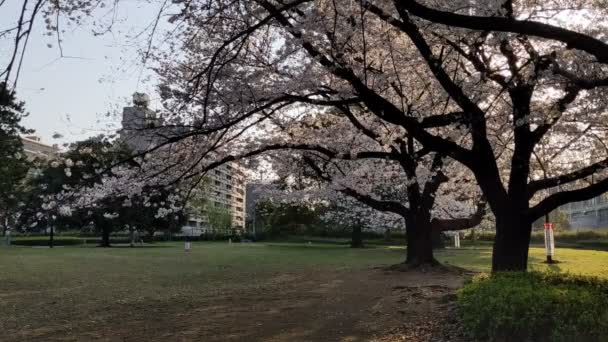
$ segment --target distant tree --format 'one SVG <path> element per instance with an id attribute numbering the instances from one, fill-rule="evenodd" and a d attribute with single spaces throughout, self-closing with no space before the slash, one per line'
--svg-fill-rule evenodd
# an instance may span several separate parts
<path id="1" fill-rule="evenodd" d="M 568 219 L 568 215 L 564 212 L 560 210 L 555 210 L 548 215 L 549 222 L 553 223 L 555 231 L 562 231 L 567 230 L 571 228 L 570 223 Z M 544 230 L 545 217 L 536 220 L 533 224 L 533 230 Z"/>
<path id="2" fill-rule="evenodd" d="M 152 236 L 157 229 L 175 230 L 183 223 L 184 217 L 178 202 L 169 200 L 174 196 L 175 188 L 147 186 L 142 187 L 137 194 L 108 196 L 99 201 L 92 201 L 82 194 L 76 194 L 64 189 L 91 188 L 101 184 L 105 180 L 99 175 L 114 172 L 112 166 L 129 156 L 131 152 L 122 144 L 110 141 L 102 137 L 95 137 L 73 144 L 61 159 L 49 161 L 37 172 L 37 176 L 32 178 L 28 215 L 24 218 L 29 226 L 43 223 L 54 228 L 71 229 L 83 229 L 90 226 L 101 235 L 101 247 L 110 247 L 110 236 L 113 232 L 121 230 L 147 230 Z M 130 167 L 136 167 L 135 163 Z"/>
<path id="3" fill-rule="evenodd" d="M 22 182 L 29 168 L 29 164 L 23 150 L 23 146 L 19 135 L 27 134 L 32 132 L 21 125 L 21 119 L 27 115 L 24 109 L 24 103 L 17 101 L 15 92 L 8 89 L 4 83 L 0 83 L 0 224 L 3 228 L 3 234 L 5 234 L 8 227 L 14 219 L 17 212 L 17 208 L 23 193 L 23 189 Z"/>
<path id="4" fill-rule="evenodd" d="M 323 215 L 326 213 L 327 205 L 319 203 L 314 204 L 310 203 L 288 202 L 274 201 L 269 198 L 262 198 L 256 205 L 256 225 L 262 229 L 267 234 L 273 236 L 289 234 L 298 235 L 298 234 L 317 235 L 321 235 L 328 234 L 330 229 L 326 221 L 323 220 Z M 341 230 L 342 227 L 332 227 L 330 228 Z M 270 194 L 263 194 L 264 197 Z"/>
<path id="5" fill-rule="evenodd" d="M 404 221 L 402 217 L 396 214 L 377 210 L 347 195 L 339 195 L 334 198 L 331 204 L 322 218 L 330 225 L 341 225 L 346 227 L 351 233 L 351 240 L 350 244 L 351 248 L 360 248 L 364 247 L 363 236 L 363 231 L 374 231 L 380 233 L 392 228 L 404 227 Z"/>
<path id="6" fill-rule="evenodd" d="M 207 212 L 209 223 L 214 234 L 227 235 L 231 234 L 232 226 L 232 218 L 230 210 L 226 208 L 219 207 L 213 206 L 208 206 Z"/>

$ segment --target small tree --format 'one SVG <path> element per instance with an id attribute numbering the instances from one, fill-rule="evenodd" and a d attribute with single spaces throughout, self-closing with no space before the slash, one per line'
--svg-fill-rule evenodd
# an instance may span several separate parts
<path id="1" fill-rule="evenodd" d="M 24 153 L 20 135 L 27 134 L 32 132 L 21 125 L 22 118 L 26 116 L 24 109 L 24 103 L 17 101 L 15 93 L 7 88 L 4 83 L 0 83 L 0 199 L 0 224 L 3 228 L 3 235 L 15 220 L 19 204 L 23 199 L 23 194 L 24 190 L 23 183 L 24 178 L 30 166 Z"/>
<path id="2" fill-rule="evenodd" d="M 207 213 L 210 226 L 214 234 L 225 235 L 223 236 L 231 235 L 232 231 L 232 216 L 230 210 L 226 208 L 215 206 L 211 206 L 207 208 Z"/>

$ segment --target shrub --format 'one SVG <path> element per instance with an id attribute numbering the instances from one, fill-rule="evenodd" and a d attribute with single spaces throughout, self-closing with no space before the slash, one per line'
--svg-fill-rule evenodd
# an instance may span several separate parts
<path id="1" fill-rule="evenodd" d="M 53 240 L 53 246 L 73 246 L 87 244 L 96 245 L 100 243 L 100 238 L 88 238 L 64 236 L 55 236 Z M 10 244 L 17 246 L 49 246 L 49 236 L 21 236 L 13 238 Z M 131 241 L 128 237 L 113 236 L 110 240 L 111 244 L 125 244 Z"/>
<path id="2" fill-rule="evenodd" d="M 506 273 L 489 276 L 485 275 L 476 277 L 458 292 L 458 307 L 465 330 L 471 339 L 487 341 L 605 341 L 608 334 L 608 282 L 597 278 L 558 274 L 532 272 L 528 273 Z"/>

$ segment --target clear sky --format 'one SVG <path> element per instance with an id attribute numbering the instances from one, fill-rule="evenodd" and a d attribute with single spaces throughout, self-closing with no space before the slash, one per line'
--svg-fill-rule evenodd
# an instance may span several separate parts
<path id="1" fill-rule="evenodd" d="M 147 37 L 141 37 L 141 41 L 129 42 L 128 37 L 146 28 L 155 17 L 159 8 L 159 4 L 136 0 L 120 1 L 115 24 L 111 34 L 95 37 L 92 33 L 93 25 L 87 25 L 78 28 L 70 27 L 63 37 L 63 54 L 70 57 L 60 58 L 55 36 L 47 37 L 41 19 L 31 36 L 17 85 L 18 98 L 26 102 L 26 108 L 30 115 L 24 121 L 25 126 L 35 129 L 37 134 L 47 143 L 61 143 L 78 140 L 88 136 L 106 132 L 118 123 L 120 119 L 116 114 L 121 112 L 121 108 L 130 103 L 131 94 L 136 91 L 150 91 L 152 84 L 144 81 L 148 74 L 139 62 L 137 48 L 145 45 Z M 22 4 L 22 0 L 7 0 L 7 4 L 0 8 L 0 30 L 16 20 L 16 9 Z M 5 61 L 10 45 L 6 40 L 0 40 L 0 63 Z M 64 138 L 52 139 L 54 133 L 60 133 Z"/>

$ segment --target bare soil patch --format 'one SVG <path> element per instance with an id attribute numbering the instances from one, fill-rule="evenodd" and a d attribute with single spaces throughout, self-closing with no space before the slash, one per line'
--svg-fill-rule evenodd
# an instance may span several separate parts
<path id="1" fill-rule="evenodd" d="M 263 291 L 232 291 L 212 296 L 201 295 L 200 300 L 183 302 L 178 298 L 170 302 L 148 302 L 137 305 L 108 304 L 94 317 L 77 317 L 59 326 L 50 326 L 43 329 L 21 329 L 17 331 L 5 331 L 0 340 L 13 341 L 260 341 L 374 341 L 382 342 L 403 341 L 462 341 L 461 335 L 453 309 L 454 292 L 462 285 L 464 277 L 460 272 L 411 270 L 404 272 L 381 269 L 369 269 L 356 271 L 311 271 L 276 275 Z"/>

